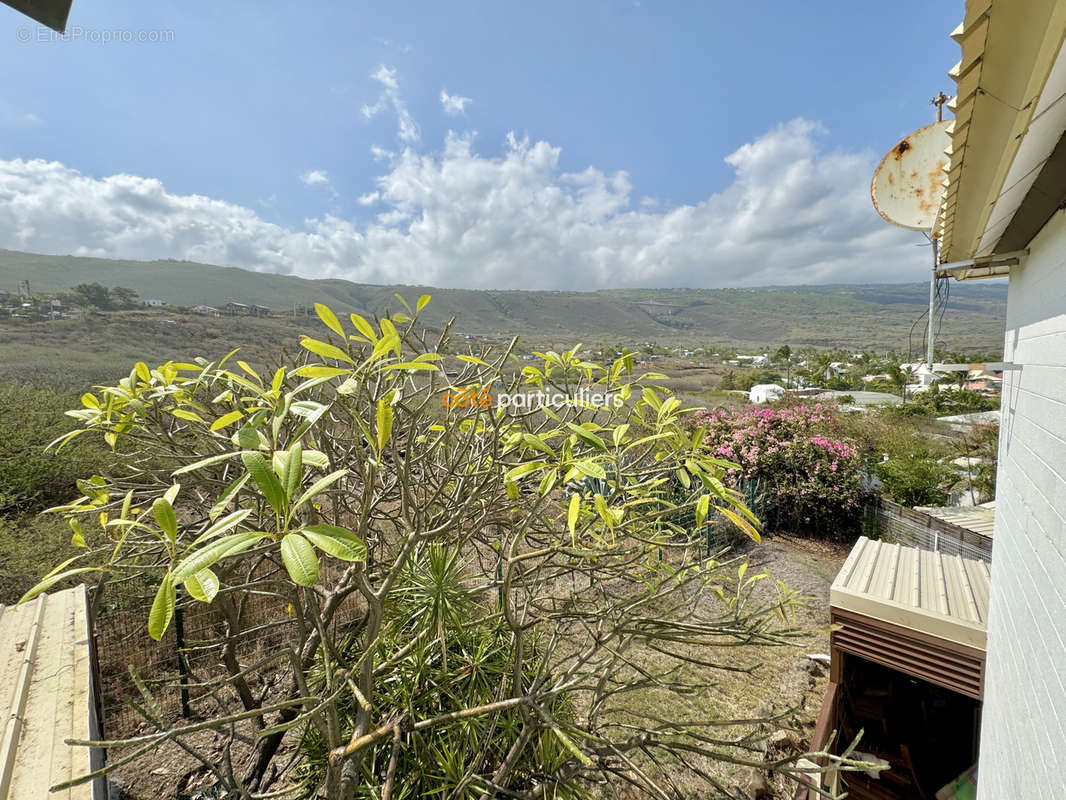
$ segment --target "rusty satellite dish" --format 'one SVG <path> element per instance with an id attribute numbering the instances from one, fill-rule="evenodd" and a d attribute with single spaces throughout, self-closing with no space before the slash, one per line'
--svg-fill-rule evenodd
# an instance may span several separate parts
<path id="1" fill-rule="evenodd" d="M 887 153 L 875 171 L 871 186 L 871 194 L 874 206 L 880 215 L 891 224 L 911 230 L 930 231 L 934 225 L 944 191 L 943 182 L 950 157 L 945 152 L 952 142 L 947 130 L 951 120 L 944 120 L 921 128 L 903 139 Z"/>

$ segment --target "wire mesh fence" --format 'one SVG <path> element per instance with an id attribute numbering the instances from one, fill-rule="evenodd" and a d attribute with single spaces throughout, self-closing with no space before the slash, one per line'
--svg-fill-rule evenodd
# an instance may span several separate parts
<path id="1" fill-rule="evenodd" d="M 863 516 L 863 533 L 870 537 L 977 560 L 991 562 L 992 548 L 992 537 L 943 521 L 924 513 L 882 499 L 866 505 Z"/>
<path id="2" fill-rule="evenodd" d="M 218 680 L 277 654 L 284 641 L 290 640 L 295 618 L 278 596 L 266 593 L 227 592 L 224 588 L 211 604 L 197 602 L 180 591 L 173 619 L 158 642 L 148 635 L 147 622 L 156 587 L 143 579 L 127 579 L 105 585 L 95 603 L 94 624 L 104 726 L 108 739 L 132 735 L 149 723 L 142 710 L 147 702 L 136 682 L 140 680 L 160 713 L 168 720 L 207 718 L 218 709 L 219 692 L 234 693 L 233 688 Z M 273 688 L 268 673 L 253 671 L 251 679 L 260 683 L 250 686 L 260 702 Z M 334 623 L 344 625 L 362 612 L 354 598 L 341 605 Z M 341 576 L 323 569 L 322 580 L 335 580 Z M 286 662 L 278 657 L 278 672 L 286 671 Z"/>

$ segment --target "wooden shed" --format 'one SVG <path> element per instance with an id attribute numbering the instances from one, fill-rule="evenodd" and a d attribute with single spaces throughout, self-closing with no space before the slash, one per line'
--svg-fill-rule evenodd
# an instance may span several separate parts
<path id="1" fill-rule="evenodd" d="M 851 798 L 886 800 L 935 797 L 937 792 L 976 763 L 983 689 L 990 572 L 988 562 L 864 538 L 858 540 L 832 585 L 830 594 L 831 638 L 830 682 L 812 741 L 812 750 L 821 749 L 835 731 L 834 752 L 863 731 L 858 750 L 890 765 L 875 777 L 861 773 L 826 774 L 825 786 L 848 791 Z"/>
<path id="2" fill-rule="evenodd" d="M 0 800 L 105 800 L 107 782 L 100 780 L 51 794 L 49 788 L 103 767 L 103 752 L 66 744 L 67 739 L 99 739 L 101 735 L 90 624 L 85 585 L 44 595 L 19 606 L 0 606 L 0 703 L 4 713 L 0 753 Z"/>

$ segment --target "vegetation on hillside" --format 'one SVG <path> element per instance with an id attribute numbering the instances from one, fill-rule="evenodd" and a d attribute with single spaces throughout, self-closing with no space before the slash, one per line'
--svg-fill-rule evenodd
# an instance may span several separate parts
<path id="1" fill-rule="evenodd" d="M 698 346 L 713 342 L 756 347 L 771 342 L 818 347 L 896 348 L 908 340 L 912 325 L 927 307 L 927 287 L 920 284 L 860 286 L 814 286 L 753 289 L 639 289 L 575 292 L 434 290 L 434 308 L 427 309 L 423 324 L 439 330 L 453 317 L 461 320 L 454 333 L 507 341 L 513 334 L 550 347 L 572 341 L 652 342 Z M 0 250 L 0 289 L 12 290 L 25 279 L 41 299 L 66 291 L 75 283 L 128 287 L 144 298 L 159 298 L 175 309 L 200 304 L 223 306 L 229 300 L 267 305 L 280 314 L 304 313 L 320 300 L 345 313 L 352 311 L 368 316 L 385 314 L 396 291 L 410 293 L 410 287 L 364 285 L 334 279 L 318 280 L 177 261 L 144 262 L 43 255 Z M 959 349 L 986 350 L 1001 346 L 1006 304 L 1005 284 L 992 281 L 974 285 L 961 284 L 952 292 L 952 306 L 944 321 L 941 337 Z"/>

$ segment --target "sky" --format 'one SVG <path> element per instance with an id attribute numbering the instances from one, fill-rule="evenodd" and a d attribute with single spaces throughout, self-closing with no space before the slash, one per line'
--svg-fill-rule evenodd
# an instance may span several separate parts
<path id="1" fill-rule="evenodd" d="M 875 213 L 869 199 L 869 180 L 880 157 L 903 136 L 935 119 L 930 97 L 954 89 L 946 73 L 959 57 L 949 34 L 962 17 L 962 2 L 853 2 L 582 0 L 563 2 L 276 2 L 176 3 L 166 0 L 74 1 L 65 39 L 0 5 L 0 186 L 0 247 L 46 253 L 141 259 L 173 258 L 318 278 L 472 288 L 569 290 L 628 287 L 708 287 L 924 280 L 932 258 L 921 234 L 892 228 Z"/>

